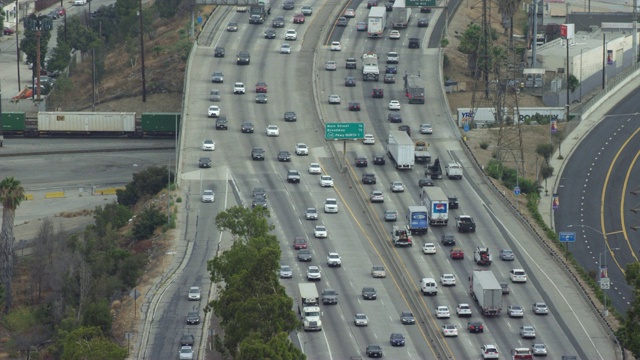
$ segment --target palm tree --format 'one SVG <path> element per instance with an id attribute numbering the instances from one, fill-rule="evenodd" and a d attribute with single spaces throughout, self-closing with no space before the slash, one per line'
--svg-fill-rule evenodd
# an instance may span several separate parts
<path id="1" fill-rule="evenodd" d="M 502 15 L 502 22 L 505 32 L 509 31 L 509 43 L 511 47 L 513 38 L 513 17 L 517 12 L 521 4 L 521 0 L 498 0 L 499 11 Z M 535 34 L 534 37 L 535 40 Z"/>
<path id="2" fill-rule="evenodd" d="M 0 184 L 0 200 L 3 206 L 2 217 L 2 225 L 0 235 L 0 261 L 1 281 L 4 286 L 5 296 L 5 312 L 8 312 L 12 304 L 12 280 L 14 269 L 14 264 L 15 250 L 14 246 L 15 238 L 13 231 L 16 209 L 25 198 L 25 191 L 20 182 L 12 177 L 6 177 Z"/>

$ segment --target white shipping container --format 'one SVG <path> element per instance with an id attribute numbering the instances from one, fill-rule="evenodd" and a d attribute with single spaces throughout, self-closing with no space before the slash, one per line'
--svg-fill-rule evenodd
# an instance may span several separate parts
<path id="1" fill-rule="evenodd" d="M 38 131 L 43 132 L 80 132 L 84 133 L 91 132 L 135 132 L 135 113 L 91 112 L 38 112 Z"/>

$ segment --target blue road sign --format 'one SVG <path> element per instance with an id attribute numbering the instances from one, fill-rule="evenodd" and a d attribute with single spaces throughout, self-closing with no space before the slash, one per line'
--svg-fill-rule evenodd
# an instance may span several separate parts
<path id="1" fill-rule="evenodd" d="M 466 124 L 464 126 L 464 132 L 468 132 L 469 130 L 469 126 L 470 125 Z"/>
<path id="2" fill-rule="evenodd" d="M 203 20 L 202 16 L 198 16 L 197 21 L 200 25 L 203 21 Z"/>
<path id="3" fill-rule="evenodd" d="M 521 190 L 519 186 L 515 186 L 517 187 L 514 187 L 514 193 L 515 195 L 519 195 L 521 192 Z"/>
<path id="4" fill-rule="evenodd" d="M 575 242 L 576 240 L 576 233 L 574 232 L 560 232 L 559 235 L 559 241 L 562 242 Z"/>

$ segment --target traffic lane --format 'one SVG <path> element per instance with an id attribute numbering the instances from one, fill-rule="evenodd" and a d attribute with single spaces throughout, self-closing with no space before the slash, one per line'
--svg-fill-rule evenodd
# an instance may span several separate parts
<path id="1" fill-rule="evenodd" d="M 349 0 L 343 5 L 338 2 L 328 1 L 326 5 L 333 5 L 341 10 L 334 16 L 333 11 L 328 21 L 329 27 L 331 27 L 324 41 L 324 46 L 328 46 L 333 41 L 339 41 L 344 44 L 348 43 L 348 40 L 343 39 L 345 33 L 348 33 L 355 30 L 356 21 L 354 21 L 363 11 L 356 11 L 356 17 L 352 18 L 348 18 L 348 26 L 337 26 L 338 18 L 342 16 L 346 8 L 357 9 L 363 1 L 361 0 Z"/>

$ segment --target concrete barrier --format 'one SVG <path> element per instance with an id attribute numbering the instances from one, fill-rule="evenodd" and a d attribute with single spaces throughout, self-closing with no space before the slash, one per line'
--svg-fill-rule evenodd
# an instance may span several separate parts
<path id="1" fill-rule="evenodd" d="M 98 195 L 115 195 L 118 189 L 122 190 L 126 189 L 123 187 L 120 187 L 116 188 L 108 188 L 95 190 L 95 194 Z"/>
<path id="2" fill-rule="evenodd" d="M 65 195 L 64 191 L 60 191 L 58 192 L 49 192 L 45 194 L 45 199 L 58 198 L 64 198 L 65 196 Z"/>

